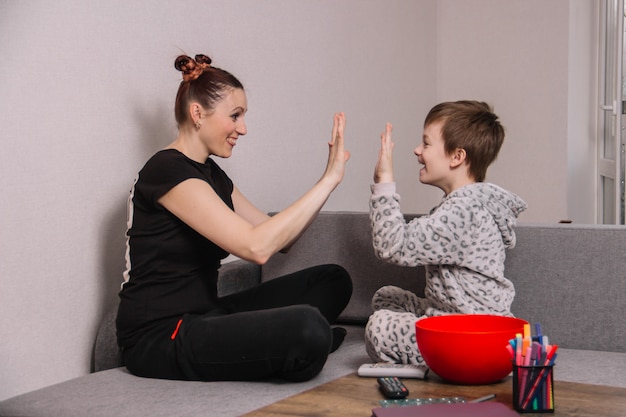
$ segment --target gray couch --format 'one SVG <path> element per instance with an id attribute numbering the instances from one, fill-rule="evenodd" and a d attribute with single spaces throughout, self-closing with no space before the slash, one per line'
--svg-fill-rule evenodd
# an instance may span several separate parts
<path id="1" fill-rule="evenodd" d="M 363 347 L 363 326 L 370 312 L 369 302 L 374 291 L 383 285 L 392 284 L 423 294 L 424 276 L 422 268 L 405 268 L 383 263 L 375 258 L 371 246 L 368 213 L 340 212 L 322 212 L 288 254 L 275 256 L 262 267 L 239 261 L 224 264 L 221 272 L 220 291 L 224 295 L 301 268 L 321 263 L 338 263 L 350 271 L 354 284 L 353 298 L 340 318 L 349 331 L 346 341 L 329 359 L 322 373 L 311 381 L 300 383 L 287 383 L 280 381 L 250 382 L 189 382 L 138 378 L 130 374 L 121 365 L 114 332 L 115 307 L 104 317 L 95 343 L 94 356 L 94 373 L 22 395 L 0 402 L 0 416 L 92 416 L 237 416 L 352 372 L 361 364 L 369 361 Z M 531 322 L 540 322 L 553 343 L 561 345 L 554 379 L 626 387 L 626 249 L 626 228 L 618 226 L 544 225 L 520 224 L 517 228 L 517 247 L 507 253 L 506 274 L 515 284 L 517 293 L 513 308 L 514 314 Z"/>

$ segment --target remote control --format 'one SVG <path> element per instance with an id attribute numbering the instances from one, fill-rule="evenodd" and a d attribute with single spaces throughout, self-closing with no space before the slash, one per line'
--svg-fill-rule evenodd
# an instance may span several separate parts
<path id="1" fill-rule="evenodd" d="M 362 377 L 377 377 L 394 376 L 408 378 L 425 379 L 429 369 L 428 367 L 409 364 L 399 364 L 380 362 L 381 363 L 365 364 L 361 365 L 358 369 L 357 374 Z"/>
<path id="2" fill-rule="evenodd" d="M 376 380 L 378 380 L 379 386 L 386 398 L 393 399 L 400 399 L 408 397 L 409 391 L 399 378 L 395 377 L 380 377 Z"/>

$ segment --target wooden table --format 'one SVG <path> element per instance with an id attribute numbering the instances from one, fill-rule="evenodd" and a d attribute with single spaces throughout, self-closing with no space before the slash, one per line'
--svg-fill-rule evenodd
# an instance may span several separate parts
<path id="1" fill-rule="evenodd" d="M 338 417 L 370 417 L 372 408 L 380 407 L 379 400 L 384 399 L 378 388 L 377 379 L 358 377 L 356 373 L 335 380 L 246 414 L 245 417 L 265 417 L 296 416 L 319 417 L 329 416 Z M 559 417 L 626 417 L 626 389 L 613 387 L 554 381 L 555 413 L 543 415 Z M 512 408 L 512 383 L 510 377 L 497 384 L 477 386 L 465 386 L 448 384 L 435 377 L 424 380 L 402 379 L 410 393 L 409 398 L 449 397 L 464 397 L 467 401 L 491 394 L 496 394 L 496 400 Z M 540 414 L 521 414 L 531 416 Z"/>

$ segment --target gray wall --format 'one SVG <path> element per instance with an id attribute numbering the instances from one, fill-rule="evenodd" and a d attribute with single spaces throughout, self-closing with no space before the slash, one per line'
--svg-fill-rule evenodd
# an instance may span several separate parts
<path id="1" fill-rule="evenodd" d="M 420 139 L 424 114 L 440 100 L 474 98 L 492 102 L 507 128 L 508 138 L 487 179 L 521 194 L 531 206 L 520 221 L 553 222 L 566 218 L 593 223 L 593 185 L 577 187 L 574 202 L 568 190 L 572 159 L 581 158 L 592 164 L 593 154 L 583 154 L 594 140 L 587 129 L 594 124 L 594 53 L 595 42 L 573 46 L 571 38 L 595 39 L 596 2 L 589 0 L 522 1 L 478 0 L 457 1 L 353 0 L 245 0 L 129 1 L 85 2 L 81 0 L 29 1 L 0 0 L 0 122 L 2 127 L 0 269 L 0 399 L 90 372 L 91 345 L 102 312 L 115 302 L 123 268 L 125 203 L 133 178 L 148 157 L 175 137 L 172 103 L 181 76 L 172 67 L 179 52 L 211 54 L 215 64 L 235 73 L 248 88 L 248 135 L 240 140 L 232 159 L 219 162 L 254 203 L 266 211 L 281 210 L 319 178 L 324 166 L 333 113 L 340 110 L 348 113 L 347 146 L 353 152 L 345 180 L 324 209 L 365 211 L 380 134 L 386 121 L 394 122 L 397 178 L 405 212 L 425 212 L 441 199 L 441 193 L 417 182 L 418 165 L 412 151 Z M 583 179 L 593 176 L 593 165 L 576 171 Z"/>

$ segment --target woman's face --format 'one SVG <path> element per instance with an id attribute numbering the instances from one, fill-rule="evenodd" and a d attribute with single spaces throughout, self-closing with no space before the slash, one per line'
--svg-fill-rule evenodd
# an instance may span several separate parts
<path id="1" fill-rule="evenodd" d="M 247 98 L 244 90 L 240 89 L 232 89 L 217 103 L 213 111 L 209 113 L 204 113 L 201 118 L 201 127 L 199 131 L 200 137 L 203 142 L 209 151 L 209 155 L 213 155 L 224 158 L 230 157 L 240 135 L 246 135 L 247 129 L 244 119 L 245 114 L 247 111 Z"/>

